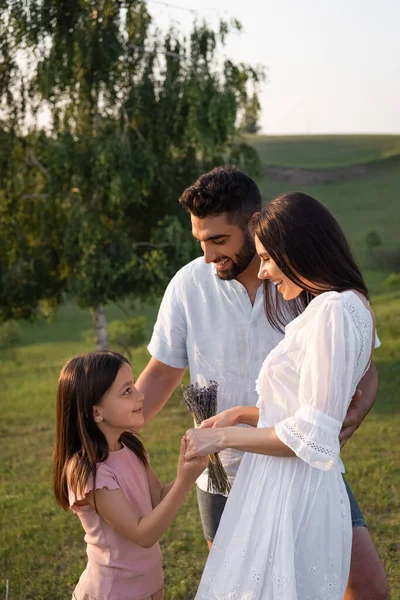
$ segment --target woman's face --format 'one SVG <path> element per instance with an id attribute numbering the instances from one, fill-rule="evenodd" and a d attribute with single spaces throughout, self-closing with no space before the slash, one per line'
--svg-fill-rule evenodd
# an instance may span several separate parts
<path id="1" fill-rule="evenodd" d="M 258 274 L 258 278 L 262 280 L 270 280 L 276 287 L 279 293 L 281 293 L 285 300 L 291 300 L 299 296 L 303 289 L 288 278 L 279 268 L 262 244 L 257 236 L 255 236 L 256 251 L 261 261 Z"/>

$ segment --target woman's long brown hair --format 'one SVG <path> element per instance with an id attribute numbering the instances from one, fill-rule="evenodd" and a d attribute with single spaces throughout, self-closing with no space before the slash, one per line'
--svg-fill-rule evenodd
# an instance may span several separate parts
<path id="1" fill-rule="evenodd" d="M 279 268 L 290 280 L 304 290 L 296 299 L 282 303 L 280 295 L 270 282 L 265 281 L 265 309 L 268 320 L 275 329 L 281 331 L 288 322 L 303 312 L 314 296 L 328 290 L 342 292 L 351 289 L 356 290 L 368 298 L 368 291 L 360 271 L 354 259 L 345 235 L 334 217 L 326 207 L 312 197 L 299 192 L 293 192 L 278 196 L 263 209 L 254 228 L 254 233 Z M 313 283 L 313 286 L 307 286 L 301 278 Z"/>
<path id="2" fill-rule="evenodd" d="M 76 496 L 82 494 L 89 476 L 93 474 L 95 491 L 96 464 L 105 460 L 109 452 L 106 438 L 94 421 L 93 406 L 97 405 L 114 381 L 121 366 L 125 363 L 129 364 L 126 358 L 116 352 L 100 351 L 76 356 L 70 359 L 61 371 L 58 382 L 56 414 L 56 428 L 53 461 L 53 487 L 56 499 L 64 509 L 69 509 L 68 484 Z M 119 439 L 147 466 L 147 456 L 142 443 L 135 434 L 124 432 Z"/>

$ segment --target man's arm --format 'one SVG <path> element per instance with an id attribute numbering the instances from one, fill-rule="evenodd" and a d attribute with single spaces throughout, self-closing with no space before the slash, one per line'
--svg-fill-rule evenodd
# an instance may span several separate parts
<path id="1" fill-rule="evenodd" d="M 139 377 L 135 385 L 140 392 L 144 395 L 144 415 L 145 423 L 154 417 L 164 406 L 181 380 L 186 368 L 175 368 L 165 364 L 152 357 L 144 370 Z"/>
<path id="2" fill-rule="evenodd" d="M 374 404 L 377 395 L 378 387 L 378 376 L 375 364 L 371 361 L 370 367 L 361 380 L 358 385 L 356 393 L 351 402 L 339 437 L 342 448 L 360 425 Z"/>

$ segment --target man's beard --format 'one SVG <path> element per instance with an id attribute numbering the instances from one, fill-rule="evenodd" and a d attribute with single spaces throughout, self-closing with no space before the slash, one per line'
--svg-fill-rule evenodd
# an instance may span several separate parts
<path id="1" fill-rule="evenodd" d="M 232 264 L 231 268 L 221 272 L 217 271 L 218 277 L 223 280 L 232 280 L 239 276 L 249 265 L 253 259 L 256 252 L 254 238 L 250 232 L 246 229 L 244 232 L 244 241 L 240 250 L 232 260 Z"/>

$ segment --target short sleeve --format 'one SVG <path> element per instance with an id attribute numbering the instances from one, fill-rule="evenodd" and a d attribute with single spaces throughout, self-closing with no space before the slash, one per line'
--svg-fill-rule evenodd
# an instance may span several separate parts
<path id="1" fill-rule="evenodd" d="M 168 285 L 161 303 L 157 319 L 150 342 L 148 346 L 148 350 L 153 357 L 163 363 L 175 368 L 184 368 L 188 366 L 188 360 L 186 343 L 187 335 L 187 326 L 186 315 L 181 295 L 179 282 L 176 275 Z"/>
<path id="2" fill-rule="evenodd" d="M 374 349 L 376 349 L 380 347 L 381 346 L 381 342 L 379 338 L 378 334 L 376 331 L 375 336 Z"/>
<path id="3" fill-rule="evenodd" d="M 96 490 L 106 488 L 110 490 L 120 489 L 120 487 L 115 474 L 108 466 L 103 463 L 97 464 L 95 487 Z M 94 480 L 93 475 L 90 475 L 83 491 L 75 495 L 70 486 L 68 486 L 69 501 L 70 507 L 76 512 L 77 508 L 76 501 L 83 500 L 88 493 L 94 489 Z"/>
<path id="4" fill-rule="evenodd" d="M 301 458 L 312 466 L 324 470 L 332 469 L 338 462 L 340 453 L 339 435 L 347 410 L 356 387 L 359 368 L 358 361 L 361 346 L 371 348 L 372 324 L 369 333 L 365 330 L 357 332 L 356 327 L 350 313 L 338 299 L 327 301 L 317 308 L 316 314 L 310 321 L 306 339 L 299 360 L 299 408 L 294 415 L 282 421 L 275 426 L 277 436 Z M 359 335 L 366 337 L 364 341 Z"/>

